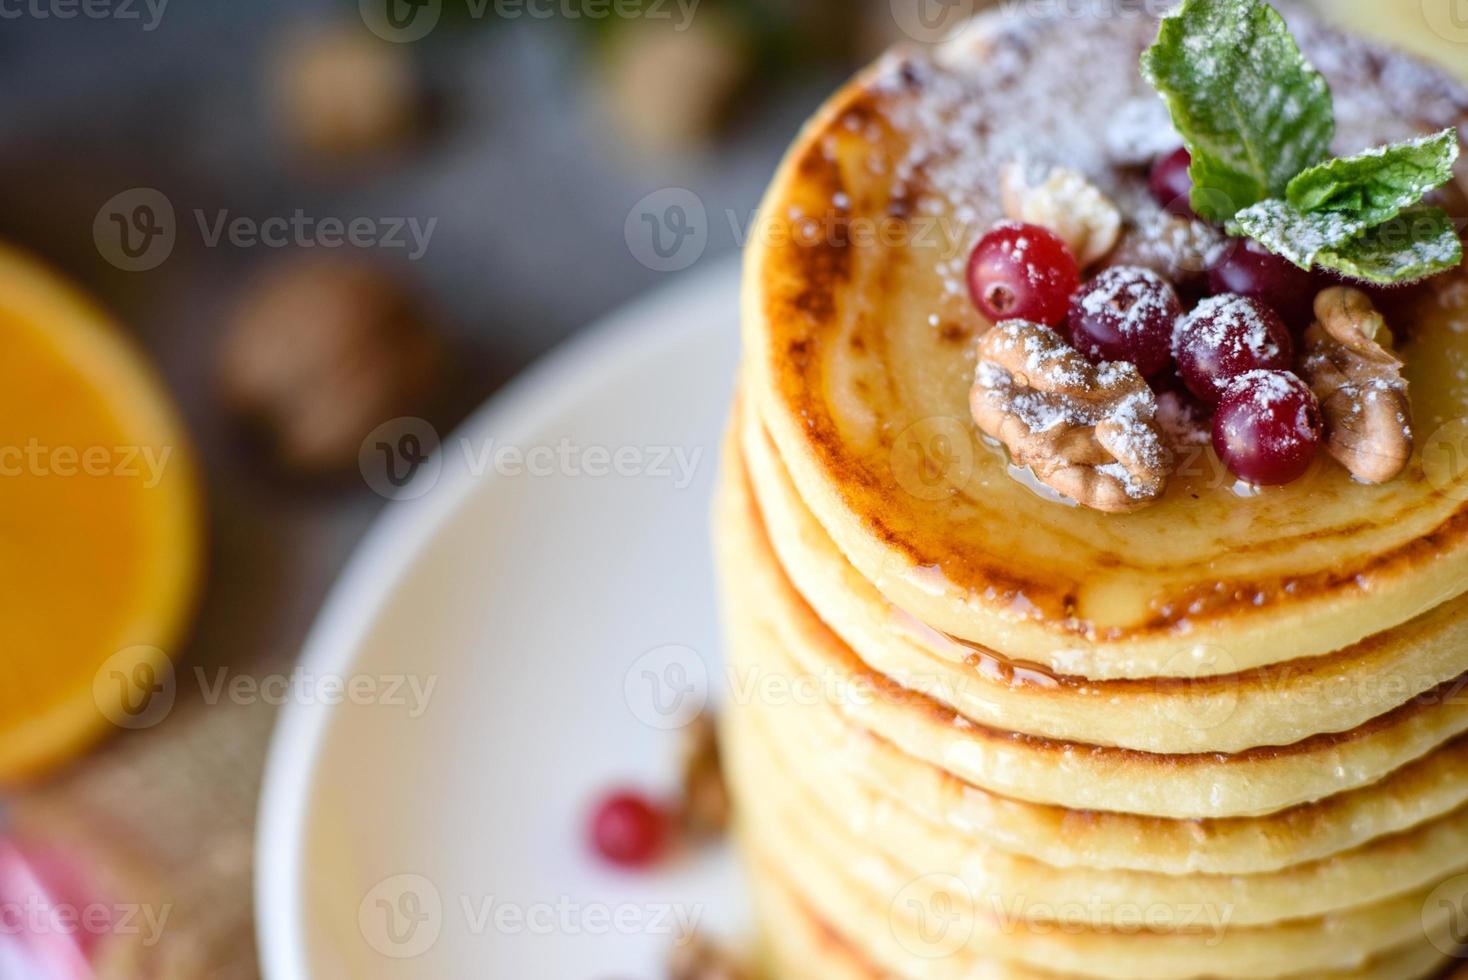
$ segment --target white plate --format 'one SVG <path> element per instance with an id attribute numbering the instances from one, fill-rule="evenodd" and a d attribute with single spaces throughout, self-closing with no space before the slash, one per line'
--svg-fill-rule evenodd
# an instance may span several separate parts
<path id="1" fill-rule="evenodd" d="M 440 468 L 425 464 L 361 546 L 313 628 L 300 663 L 300 691 L 331 692 L 323 677 L 357 684 L 333 707 L 301 694 L 282 712 L 271 749 L 259 819 L 256 898 L 263 969 L 269 980 L 486 977 L 658 977 L 681 918 L 724 933 L 745 927 L 738 883 L 727 854 L 693 854 L 647 876 L 612 872 L 587 855 L 583 830 L 586 806 L 598 792 L 621 781 L 665 791 L 674 785 L 677 724 L 699 705 L 719 672 L 707 524 L 708 502 L 737 354 L 737 270 L 732 262 L 705 269 L 626 309 L 532 369 L 443 442 Z M 546 447 L 517 466 L 514 454 L 483 456 L 506 447 Z M 623 475 L 593 475 L 602 465 L 601 446 Z"/>

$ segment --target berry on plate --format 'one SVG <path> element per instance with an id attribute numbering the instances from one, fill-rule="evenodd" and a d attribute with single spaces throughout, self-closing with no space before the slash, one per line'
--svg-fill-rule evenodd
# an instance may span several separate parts
<path id="1" fill-rule="evenodd" d="M 590 827 L 590 842 L 596 853 L 610 863 L 627 868 L 642 868 L 650 865 L 665 851 L 670 836 L 671 822 L 667 813 L 661 805 L 636 792 L 619 791 L 602 798 L 593 812 Z"/>

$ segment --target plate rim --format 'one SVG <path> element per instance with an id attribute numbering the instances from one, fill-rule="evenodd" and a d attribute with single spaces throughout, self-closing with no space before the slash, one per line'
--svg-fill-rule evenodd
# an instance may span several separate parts
<path id="1" fill-rule="evenodd" d="M 738 272 L 738 255 L 713 260 L 637 297 L 550 349 L 479 406 L 440 444 L 484 438 L 489 432 L 512 443 L 576 404 L 599 378 L 710 328 L 706 318 L 676 315 L 696 297 L 715 291 Z M 312 977 L 305 934 L 302 871 L 305 867 L 303 835 L 312 798 L 310 789 L 332 713 L 331 706 L 287 702 L 275 720 L 266 753 L 256 817 L 253 896 L 256 944 L 262 976 L 270 980 L 308 980 Z M 353 549 L 307 631 L 294 667 L 315 673 L 345 673 L 358 655 L 380 608 L 416 569 L 423 552 L 478 492 L 504 478 L 491 471 L 477 476 L 459 468 L 422 469 L 407 486 L 404 499 L 388 501 Z M 416 484 L 437 479 L 432 491 L 413 496 Z"/>

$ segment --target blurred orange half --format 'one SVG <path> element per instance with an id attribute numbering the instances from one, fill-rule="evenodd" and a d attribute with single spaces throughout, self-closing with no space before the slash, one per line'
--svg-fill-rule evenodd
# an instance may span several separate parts
<path id="1" fill-rule="evenodd" d="M 0 245 L 0 784 L 38 775 L 73 756 L 110 730 L 146 727 L 166 713 L 174 692 L 171 662 L 194 604 L 201 567 L 201 508 L 194 457 L 174 409 L 150 368 L 104 313 L 53 273 L 13 250 Z"/>

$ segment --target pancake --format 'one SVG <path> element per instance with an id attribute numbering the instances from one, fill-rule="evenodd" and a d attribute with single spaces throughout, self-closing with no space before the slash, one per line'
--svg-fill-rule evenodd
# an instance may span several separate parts
<path id="1" fill-rule="evenodd" d="M 898 609 L 849 563 L 800 499 L 746 397 L 735 406 L 735 422 L 749 478 L 778 561 L 802 596 L 865 663 L 909 688 L 922 691 L 976 723 L 1047 738 L 1161 753 L 1236 752 L 1259 746 L 1290 744 L 1323 732 L 1346 732 L 1452 681 L 1443 696 L 1461 700 L 1468 663 L 1468 596 L 1458 597 L 1393 630 L 1380 633 L 1339 653 L 1241 672 L 1176 679 L 1104 681 L 1055 674 L 1039 666 L 1017 663 L 975 644 L 957 641 Z M 1209 652 L 1224 668 L 1238 657 L 1221 648 Z"/>
<path id="2" fill-rule="evenodd" d="M 788 980 L 884 980 L 893 975 L 862 956 L 859 946 L 821 918 L 785 880 L 775 863 L 761 860 L 752 869 L 751 882 L 759 919 L 767 925 L 766 933 L 773 938 L 769 951 L 773 973 Z M 1309 974 L 1309 980 L 1415 980 L 1440 975 L 1445 958 L 1432 947 L 1417 943 L 1378 957 L 1361 970 Z M 969 972 L 969 980 L 1069 980 L 1075 976 L 995 964 Z M 1288 980 L 1308 980 L 1298 975 Z"/>
<path id="3" fill-rule="evenodd" d="M 1262 874 L 1182 875 L 1055 866 L 988 846 L 946 824 L 923 817 L 900 797 L 852 782 L 844 771 L 819 768 L 802 772 L 776 725 L 762 722 L 758 709 L 739 714 L 741 730 L 731 741 L 729 768 L 746 788 L 783 806 L 800 809 L 821 824 L 841 825 L 854 837 L 916 875 L 942 869 L 958 878 L 975 895 L 1025 896 L 1039 918 L 1103 926 L 1107 920 L 1100 912 L 1125 905 L 1141 908 L 1229 907 L 1231 926 L 1249 926 L 1334 912 L 1421 890 L 1468 869 L 1468 807 L 1422 826 L 1325 859 Z"/>
<path id="4" fill-rule="evenodd" d="M 752 402 L 801 498 L 851 564 L 898 608 L 939 631 L 1058 673 L 1100 679 L 1188 676 L 1195 664 L 1178 649 L 1231 651 L 1238 671 L 1335 652 L 1421 615 L 1468 590 L 1468 473 L 1451 472 L 1437 459 L 1468 410 L 1468 387 L 1456 379 L 1468 360 L 1468 294 L 1462 273 L 1448 274 L 1400 319 L 1419 448 L 1404 474 L 1387 484 L 1368 487 L 1325 459 L 1294 484 L 1241 497 L 1210 454 L 1174 476 L 1162 501 L 1131 514 L 1104 514 L 1054 503 L 1011 475 L 1004 458 L 976 438 L 967 405 L 975 337 L 989 326 L 970 305 L 962 280 L 963 259 L 974 239 L 998 217 L 996 175 L 1013 159 L 1058 163 L 1084 172 L 1133 213 L 1145 213 L 1139 178 L 1110 166 L 1104 121 L 1125 105 L 1156 99 L 1136 72 L 1137 55 L 1155 36 L 1156 22 L 1144 16 L 991 17 L 936 56 L 890 56 L 836 95 L 803 130 L 773 180 L 747 250 L 742 320 Z M 1440 73 L 1363 41 L 1343 38 L 1292 15 L 1291 26 L 1336 93 L 1338 153 L 1468 122 L 1468 93 Z"/>
<path id="5" fill-rule="evenodd" d="M 1461 820 L 1468 793 L 1461 775 L 1468 760 L 1468 739 L 1461 739 L 1372 786 L 1263 817 L 1206 820 L 1154 818 L 1131 814 L 1079 811 L 1029 803 L 984 791 L 936 767 L 912 759 L 881 738 L 848 723 L 821 705 L 802 710 L 756 711 L 760 724 L 776 730 L 778 739 L 820 763 L 828 778 L 839 776 L 884 800 L 897 800 L 935 825 L 946 825 L 983 846 L 1031 857 L 1053 866 L 1153 872 L 1175 875 L 1263 873 L 1325 858 L 1439 819 Z"/>
<path id="6" fill-rule="evenodd" d="M 1185 819 L 1251 816 L 1270 813 L 1375 783 L 1468 729 L 1468 704 L 1445 695 L 1410 703 L 1348 733 L 1316 736 L 1288 746 L 1259 748 L 1232 754 L 1158 754 L 1040 738 L 975 724 L 936 701 L 870 669 L 822 621 L 785 578 L 763 531 L 748 487 L 730 487 L 734 479 L 725 478 L 718 513 L 718 546 L 735 698 L 743 698 L 762 677 L 781 678 L 826 701 L 854 721 L 914 756 L 998 795 L 1080 810 L 1100 810 Z"/>
<path id="7" fill-rule="evenodd" d="M 1358 970 L 1397 950 L 1443 942 L 1449 928 L 1446 911 L 1427 905 L 1431 889 L 1325 917 L 1290 920 L 1266 926 L 1235 928 L 1224 909 L 1117 907 L 1118 924 L 1106 929 L 1030 921 L 1015 913 L 1029 904 L 1024 897 L 972 894 L 949 872 L 914 873 L 862 848 L 841 827 L 816 822 L 798 808 L 779 808 L 759 795 L 740 815 L 742 843 L 758 860 L 770 861 L 827 921 L 839 922 L 848 935 L 859 936 L 865 955 L 900 977 L 966 978 L 999 965 L 1118 980 L 1177 980 L 1201 976 L 1269 978 Z M 1189 927 L 1160 933 L 1142 927 L 1148 917 Z M 1454 878 L 1449 901 L 1462 901 L 1468 881 Z"/>

